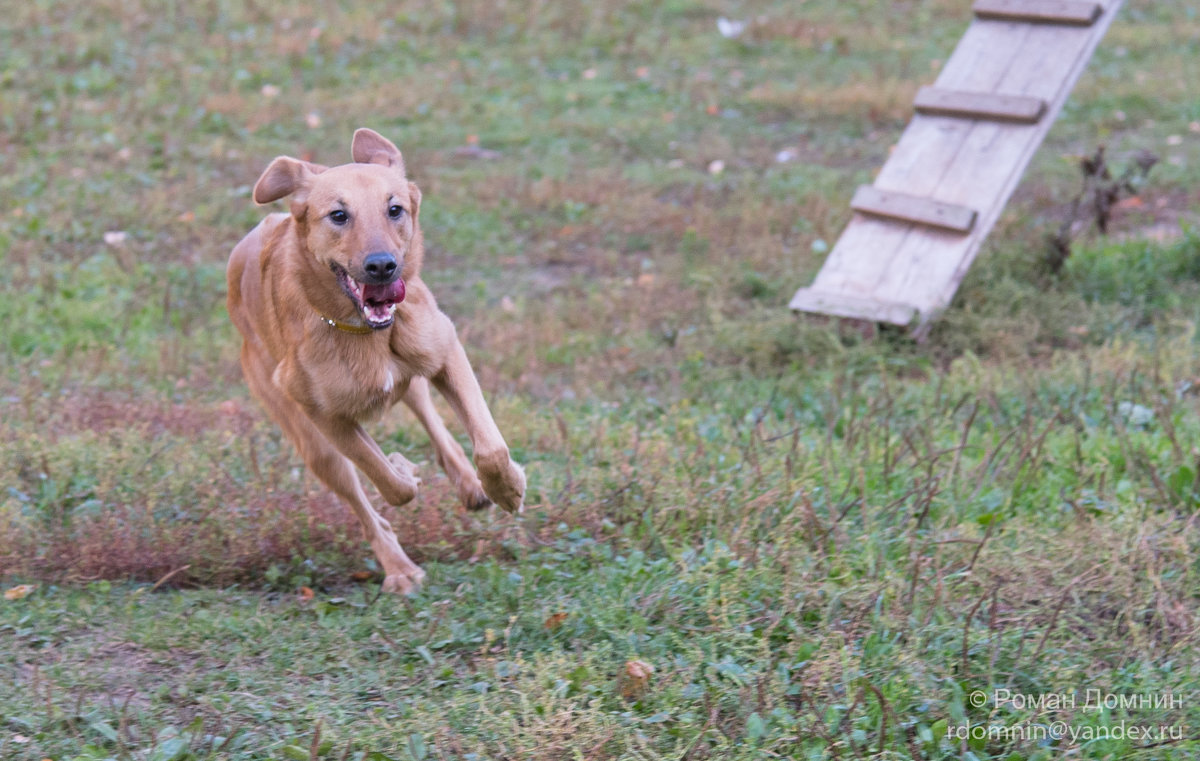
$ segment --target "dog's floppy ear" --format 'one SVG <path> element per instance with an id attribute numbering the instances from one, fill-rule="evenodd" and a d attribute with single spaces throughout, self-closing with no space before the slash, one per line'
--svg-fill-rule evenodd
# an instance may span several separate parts
<path id="1" fill-rule="evenodd" d="M 391 141 L 372 130 L 365 128 L 359 128 L 354 134 L 352 142 L 352 158 L 357 163 L 373 163 L 391 167 L 403 175 L 405 171 L 404 162 L 400 151 Z"/>
<path id="2" fill-rule="evenodd" d="M 288 157 L 282 156 L 274 159 L 255 184 L 253 191 L 253 200 L 259 204 L 266 204 L 288 196 L 295 195 L 294 202 L 303 203 L 305 190 L 314 176 L 326 170 L 326 167 Z"/>

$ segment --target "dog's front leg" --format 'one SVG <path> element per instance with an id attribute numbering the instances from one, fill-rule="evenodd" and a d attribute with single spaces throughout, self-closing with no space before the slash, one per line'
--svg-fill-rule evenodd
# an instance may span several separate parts
<path id="1" fill-rule="evenodd" d="M 384 500 L 394 506 L 401 506 L 411 501 L 417 494 L 420 482 L 414 465 L 397 452 L 387 456 L 370 435 L 358 423 L 332 418 L 323 418 L 319 416 L 313 420 L 338 450 L 355 464 L 364 475 L 376 486 Z"/>
<path id="2" fill-rule="evenodd" d="M 478 476 L 460 445 L 448 431 L 432 400 L 428 379 L 419 376 L 412 379 L 403 400 L 426 429 L 434 446 L 438 463 L 456 486 L 461 504 L 469 510 L 480 510 L 491 506 L 492 502 L 484 492 Z"/>
<path id="3" fill-rule="evenodd" d="M 522 511 L 526 485 L 524 470 L 511 459 L 509 449 L 488 408 L 462 345 L 454 335 L 448 347 L 446 363 L 441 371 L 431 379 L 435 386 L 446 399 L 465 426 L 472 443 L 475 464 L 484 491 L 491 500 L 508 512 L 517 513 Z"/>
<path id="4" fill-rule="evenodd" d="M 378 489 L 385 500 L 394 507 L 404 505 L 416 496 L 420 482 L 414 465 L 398 454 L 385 455 L 373 438 L 354 419 L 330 413 L 307 393 L 308 380 L 302 373 L 295 371 L 299 364 L 289 358 L 279 363 L 272 373 L 272 384 L 302 408 L 305 414 L 339 453 L 349 459 Z"/>
<path id="5" fill-rule="evenodd" d="M 413 591 L 426 575 L 407 555 L 399 543 L 391 524 L 375 510 L 363 489 L 351 458 L 335 444 L 329 431 L 343 428 L 312 414 L 311 408 L 299 403 L 273 381 L 271 367 L 265 354 L 254 349 L 249 340 L 242 350 L 242 364 L 249 386 L 292 441 L 312 473 L 346 503 L 362 525 L 365 536 L 386 574 L 383 587 L 388 592 L 407 593 Z M 416 491 L 414 486 L 392 496 L 398 499 Z"/>
<path id="6" fill-rule="evenodd" d="M 407 594 L 412 592 L 421 582 L 426 574 L 409 559 L 398 542 L 391 524 L 373 509 L 354 478 L 351 462 L 358 467 L 376 486 L 385 500 L 394 507 L 406 504 L 416 496 L 420 481 L 416 476 L 414 466 L 399 454 L 385 455 L 374 440 L 356 423 L 317 417 L 312 420 L 339 453 L 356 490 L 347 500 L 362 524 L 373 549 L 386 574 L 383 585 L 384 592 Z"/>

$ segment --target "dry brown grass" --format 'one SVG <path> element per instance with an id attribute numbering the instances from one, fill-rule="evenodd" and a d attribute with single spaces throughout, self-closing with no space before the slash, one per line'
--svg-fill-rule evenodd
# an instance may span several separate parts
<path id="1" fill-rule="evenodd" d="M 39 416 L 36 423 L 47 434 L 4 451 L 4 464 L 18 478 L 9 495 L 10 505 L 24 503 L 24 509 L 5 511 L 5 555 L 0 558 L 0 574 L 24 575 L 69 582 L 104 578 L 155 581 L 170 573 L 172 585 L 223 584 L 260 579 L 271 566 L 292 567 L 306 558 L 320 575 L 328 562 L 339 568 L 364 568 L 369 556 L 357 524 L 347 510 L 315 480 L 303 476 L 298 459 L 258 409 L 233 399 L 211 404 L 138 399 L 110 392 L 70 399 Z M 475 552 L 481 530 L 475 521 L 449 507 L 457 502 L 454 490 L 442 474 L 427 473 L 420 499 L 399 512 L 387 509 L 401 539 L 420 558 L 465 559 Z M 150 492 L 141 485 L 149 480 L 158 485 Z"/>

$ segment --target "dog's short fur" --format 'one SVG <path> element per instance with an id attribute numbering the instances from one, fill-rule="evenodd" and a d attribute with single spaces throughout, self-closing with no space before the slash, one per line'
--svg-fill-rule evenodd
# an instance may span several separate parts
<path id="1" fill-rule="evenodd" d="M 420 583 L 425 574 L 403 551 L 390 524 L 373 509 L 355 473 L 355 465 L 372 481 L 389 504 L 400 507 L 414 498 L 420 484 L 413 464 L 398 453 L 385 454 L 360 425 L 401 400 L 412 410 L 431 436 L 438 462 L 456 485 L 461 502 L 471 510 L 495 504 L 510 512 L 522 511 L 526 481 L 493 420 L 454 327 L 420 278 L 423 249 L 418 219 L 421 191 L 406 179 L 402 155 L 392 143 L 371 130 L 359 129 L 352 138 L 353 163 L 330 168 L 287 157 L 276 158 L 257 181 L 252 195 L 259 205 L 289 197 L 291 212 L 269 215 L 234 248 L 228 264 L 228 312 L 244 340 L 240 359 L 249 387 L 296 446 L 310 470 L 353 509 L 384 571 L 384 590 L 408 594 Z M 461 447 L 448 432 L 431 399 L 430 383 L 439 390 L 468 430 L 478 476 Z"/>

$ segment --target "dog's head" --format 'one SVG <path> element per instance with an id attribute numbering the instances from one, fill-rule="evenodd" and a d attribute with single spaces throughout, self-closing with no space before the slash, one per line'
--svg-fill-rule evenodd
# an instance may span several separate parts
<path id="1" fill-rule="evenodd" d="M 369 326 L 378 330 L 392 325 L 396 305 L 405 299 L 405 279 L 413 279 L 420 270 L 422 249 L 418 218 L 421 195 L 416 185 L 407 180 L 402 155 L 393 143 L 369 129 L 356 130 L 352 144 L 353 163 L 330 168 L 288 157 L 277 157 L 259 178 L 253 190 L 254 200 L 261 205 L 290 196 L 290 209 L 308 254 L 328 269 Z"/>

